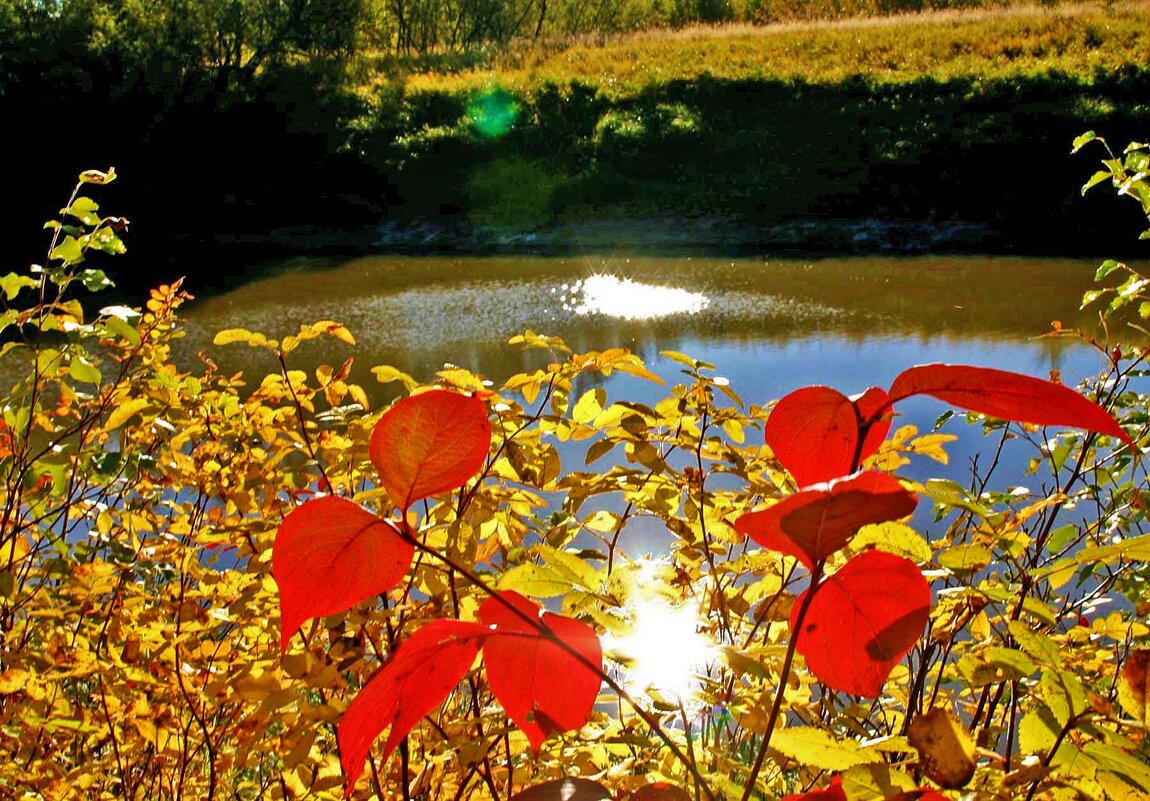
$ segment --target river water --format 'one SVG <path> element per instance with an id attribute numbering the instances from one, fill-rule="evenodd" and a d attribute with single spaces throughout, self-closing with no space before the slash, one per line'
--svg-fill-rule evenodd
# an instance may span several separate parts
<path id="1" fill-rule="evenodd" d="M 1092 326 L 1096 315 L 1078 310 L 1082 292 L 1091 287 L 1096 262 L 1008 257 L 851 257 L 816 259 L 657 257 L 483 257 L 451 258 L 372 256 L 337 264 L 299 259 L 280 274 L 191 305 L 180 359 L 190 367 L 202 347 L 227 371 L 243 370 L 251 385 L 278 368 L 268 353 L 240 345 L 210 346 L 215 330 L 237 326 L 275 336 L 296 332 L 301 323 L 330 318 L 346 324 L 358 341 L 355 349 L 328 337 L 294 351 L 290 366 L 311 370 L 320 362 L 336 366 L 355 356 L 353 375 L 379 402 L 397 387 L 377 385 L 368 368 L 386 363 L 428 382 L 445 363 L 461 365 L 499 383 L 516 372 L 540 366 L 541 354 L 507 346 L 508 338 L 527 329 L 564 338 L 577 352 L 623 346 L 641 355 L 653 371 L 674 384 L 682 367 L 659 353 L 668 348 L 712 363 L 746 402 L 761 404 L 807 384 L 828 384 L 850 395 L 873 384 L 885 386 L 908 365 L 938 361 L 995 367 L 1045 377 L 1056 369 L 1068 385 L 1099 372 L 1105 361 L 1091 346 L 1067 337 L 1043 337 L 1056 319 L 1067 329 Z M 945 468 L 921 458 L 904 472 L 914 478 L 949 477 L 966 484 L 975 454 L 992 450 L 995 443 L 953 421 L 946 430 L 961 437 L 949 447 L 950 464 Z M 655 402 L 668 389 L 619 374 L 604 382 L 610 398 Z M 945 407 L 930 399 L 913 399 L 899 406 L 906 421 L 928 430 Z M 999 488 L 1023 483 L 1025 463 L 1033 451 L 1006 452 Z M 563 456 L 581 466 L 581 453 Z"/>
<path id="2" fill-rule="evenodd" d="M 1067 338 L 1040 338 L 1057 319 L 1067 328 L 1091 325 L 1094 314 L 1077 310 L 1082 291 L 1090 287 L 1096 262 L 1006 257 L 946 256 L 801 259 L 662 257 L 476 257 L 454 258 L 372 256 L 332 265 L 304 259 L 292 263 L 284 272 L 190 306 L 185 358 L 207 345 L 220 365 L 257 377 L 276 368 L 266 354 L 239 346 L 209 347 L 214 331 L 239 326 L 278 337 L 316 319 L 334 319 L 347 325 L 359 342 L 355 348 L 327 340 L 295 353 L 296 366 L 307 369 L 321 362 L 338 365 L 353 354 L 358 378 L 371 385 L 370 366 L 388 363 L 426 381 L 447 361 L 483 374 L 498 383 L 531 362 L 506 339 L 527 329 L 563 337 L 578 351 L 624 346 L 641 355 L 653 370 L 672 381 L 679 368 L 658 353 L 669 348 L 714 363 L 746 400 L 761 403 L 807 383 L 826 383 L 849 393 L 887 382 L 908 365 L 933 361 L 963 362 L 1044 375 L 1058 368 L 1068 384 L 1099 369 L 1103 361 L 1090 348 Z"/>

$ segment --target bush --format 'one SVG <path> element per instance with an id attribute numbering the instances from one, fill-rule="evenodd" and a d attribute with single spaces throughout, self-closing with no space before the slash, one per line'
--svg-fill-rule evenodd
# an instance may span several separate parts
<path id="1" fill-rule="evenodd" d="M 676 353 L 682 377 L 652 406 L 610 397 L 598 380 L 616 373 L 660 381 L 625 349 L 574 354 L 561 340 L 528 332 L 511 340 L 531 366 L 496 386 L 463 368 L 445 367 L 427 387 L 388 365 L 374 368 L 375 378 L 406 393 L 380 414 L 366 389 L 348 381 L 352 362 L 299 369 L 311 340 L 330 337 L 354 349 L 354 335 L 336 321 L 316 321 L 279 340 L 238 328 L 219 332 L 215 344 L 265 352 L 270 373 L 257 381 L 220 373 L 207 352 L 194 373 L 171 362 L 184 294 L 178 284 L 154 289 L 142 310 L 110 305 L 92 316 L 71 294 L 107 283 L 84 259 L 121 250 L 122 219 L 103 215 L 87 190 L 115 176 L 89 171 L 61 213 L 45 267 L 0 278 L 6 301 L 1 369 L 12 376 L 1 427 L 0 734 L 9 758 L 0 763 L 0 787 L 15 797 L 244 797 L 360 797 L 553 799 L 579 792 L 649 799 L 846 798 L 1138 798 L 1150 791 L 1144 747 L 1148 653 L 1145 505 L 1136 445 L 1145 439 L 1147 397 L 1134 391 L 1145 350 L 1096 342 L 1111 366 L 1082 394 L 1052 382 L 968 366 L 919 366 L 855 398 L 811 386 L 768 406 L 746 403 L 709 365 Z M 912 458 L 944 459 L 951 433 L 891 427 L 890 407 L 922 393 L 964 409 L 995 441 L 1032 447 L 1035 490 L 991 491 L 994 461 L 967 488 L 947 481 L 910 482 L 896 476 Z M 642 680 L 652 652 L 636 644 L 653 617 L 659 665 L 685 655 L 692 688 Z M 1105 177 L 1147 205 L 1143 147 L 1104 161 Z M 660 558 L 638 557 L 626 544 L 640 527 L 664 530 L 672 544 Z M 1147 286 L 1135 273 L 1107 297 L 1119 315 Z M 922 497 L 930 501 L 936 523 L 921 530 L 907 520 Z"/>

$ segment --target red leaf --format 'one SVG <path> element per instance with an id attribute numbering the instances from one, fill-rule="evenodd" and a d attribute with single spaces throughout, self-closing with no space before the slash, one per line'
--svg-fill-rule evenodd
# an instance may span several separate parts
<path id="1" fill-rule="evenodd" d="M 272 572 L 279 589 L 281 618 L 281 652 L 285 650 L 290 639 L 307 619 L 341 612 L 392 587 L 401 580 L 410 566 L 414 553 L 413 545 L 401 537 L 391 523 L 368 512 L 350 501 L 334 496 L 327 496 L 308 501 L 291 511 L 280 526 L 273 544 Z"/>
<path id="2" fill-rule="evenodd" d="M 849 477 L 810 487 L 786 498 L 768 509 L 743 515 L 735 521 L 735 528 L 764 547 L 796 557 L 809 569 L 845 545 L 862 526 L 894 520 L 912 514 L 917 504 L 917 496 L 903 488 L 895 478 L 883 473 L 868 471 Z"/>
<path id="3" fill-rule="evenodd" d="M 890 672 L 916 642 L 928 620 L 931 597 L 929 586 L 915 565 L 907 559 L 880 551 L 869 551 L 852 559 L 840 570 L 823 581 L 816 587 L 797 640 L 797 651 L 804 655 L 808 667 L 821 682 L 832 689 L 869 697 L 878 697 Z M 792 611 L 791 626 L 795 626 L 805 598 L 805 592 Z"/>
<path id="4" fill-rule="evenodd" d="M 390 725 L 391 730 L 380 758 L 385 760 L 419 720 L 441 703 L 469 670 L 489 629 L 477 623 L 448 620 L 435 620 L 422 627 L 406 640 L 358 693 L 341 718 L 337 731 L 342 766 L 346 778 L 345 795 L 349 795 L 364 767 L 364 762 L 375 739 Z"/>
<path id="5" fill-rule="evenodd" d="M 830 387 L 812 386 L 797 390 L 781 398 L 769 415 L 765 428 L 765 440 L 779 460 L 801 486 L 837 478 L 854 472 L 865 458 L 873 454 L 885 438 L 890 428 L 889 417 L 880 413 L 889 406 L 886 392 L 874 386 L 852 400 Z M 867 430 L 860 447 L 860 423 L 876 416 L 880 417 Z"/>
<path id="6" fill-rule="evenodd" d="M 826 789 L 810 791 L 806 793 L 787 795 L 782 801 L 847 801 L 847 798 L 842 788 L 842 781 L 841 776 L 835 776 L 830 785 Z"/>
<path id="7" fill-rule="evenodd" d="M 683 789 L 665 782 L 656 782 L 643 786 L 624 797 L 623 801 L 692 801 L 693 797 Z"/>
<path id="8" fill-rule="evenodd" d="M 438 389 L 417 394 L 399 401 L 384 414 L 374 428 L 370 444 L 370 457 L 380 476 L 380 481 L 394 505 L 405 512 L 414 502 L 461 486 L 483 468 L 490 444 L 491 428 L 485 404 L 480 398 Z"/>
<path id="9" fill-rule="evenodd" d="M 539 620 L 550 630 L 550 635 L 543 634 L 497 599 L 491 597 L 481 605 L 478 614 L 482 623 L 496 627 L 485 646 L 484 657 L 490 688 L 509 716 L 526 735 L 535 751 L 551 733 L 581 728 L 589 717 L 601 684 L 601 675 L 555 642 L 561 642 L 582 656 L 585 661 L 601 671 L 602 657 L 600 644 L 594 629 L 581 621 L 546 612 L 533 602 L 513 591 L 503 591 L 498 596 L 532 619 Z"/>
<path id="10" fill-rule="evenodd" d="M 892 403 L 912 395 L 926 394 L 953 405 L 1005 420 L 1035 424 L 1074 427 L 1114 436 L 1129 444 L 1133 443 L 1109 412 L 1070 388 L 1037 378 L 1001 370 L 959 365 L 931 364 L 909 368 L 896 377 L 889 391 Z"/>
<path id="11" fill-rule="evenodd" d="M 596 782 L 581 778 L 565 778 L 545 782 L 525 789 L 511 797 L 510 801 L 611 801 L 613 795 L 605 788 Z"/>

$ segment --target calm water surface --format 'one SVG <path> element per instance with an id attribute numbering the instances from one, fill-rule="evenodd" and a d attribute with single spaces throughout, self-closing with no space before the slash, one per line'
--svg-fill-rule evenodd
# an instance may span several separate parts
<path id="1" fill-rule="evenodd" d="M 1068 384 L 1098 372 L 1104 362 L 1093 349 L 1069 338 L 1040 337 L 1057 318 L 1067 328 L 1092 325 L 1094 315 L 1077 310 L 1082 292 L 1090 287 L 1096 262 L 996 257 L 833 258 L 814 260 L 679 258 L 421 258 L 386 256 L 361 258 L 333 267 L 302 260 L 286 273 L 192 305 L 180 358 L 191 367 L 198 349 L 207 349 L 224 370 L 243 370 L 252 384 L 277 367 L 267 353 L 242 346 L 211 347 L 215 330 L 239 326 L 274 336 L 295 332 L 301 323 L 330 318 L 346 324 L 359 342 L 354 349 L 328 338 L 302 347 L 293 354 L 293 366 L 310 370 L 320 363 L 338 365 L 355 356 L 354 378 L 380 397 L 396 390 L 377 385 L 368 368 L 387 363 L 428 382 L 447 361 L 470 369 L 500 383 L 513 373 L 537 367 L 545 357 L 506 345 L 508 338 L 527 329 L 563 337 L 577 352 L 624 346 L 643 356 L 650 368 L 673 384 L 681 367 L 658 352 L 673 349 L 711 362 L 747 402 L 763 403 L 806 384 L 829 384 L 850 395 L 874 384 L 885 386 L 910 364 L 941 361 L 996 367 L 1045 377 L 1056 368 Z M 924 459 L 906 469 L 912 477 L 947 476 L 966 483 L 974 454 L 993 447 L 976 431 L 952 422 L 947 430 L 960 435 L 946 469 Z M 605 381 L 611 397 L 654 402 L 667 390 L 625 375 Z M 665 547 L 667 535 L 655 521 L 634 520 L 628 527 L 629 551 L 657 551 Z M 906 421 L 928 429 L 945 407 L 929 398 L 899 404 Z M 1028 451 L 1007 452 L 998 488 L 1022 483 Z M 562 456 L 581 465 L 581 453 Z"/>
<path id="2" fill-rule="evenodd" d="M 746 399 L 761 402 L 808 383 L 827 383 L 849 393 L 890 379 L 907 365 L 938 360 L 967 362 L 1043 375 L 1059 368 L 1069 382 L 1097 370 L 1101 362 L 1091 350 L 1066 339 L 1038 338 L 1058 318 L 1067 327 L 1090 324 L 1093 315 L 1077 311 L 1080 294 L 1090 286 L 1095 262 L 994 257 L 834 258 L 811 260 L 680 258 L 426 258 L 386 256 L 361 258 L 320 270 L 304 259 L 293 264 L 291 271 L 198 303 L 191 308 L 184 358 L 207 345 L 218 328 L 243 327 L 276 336 L 295 331 L 300 323 L 327 318 L 347 324 L 359 342 L 355 349 L 330 341 L 298 352 L 298 367 L 340 363 L 354 354 L 358 377 L 371 384 L 369 366 L 388 363 L 427 381 L 444 362 L 453 362 L 499 381 L 532 363 L 506 339 L 526 329 L 561 336 L 577 351 L 625 346 L 642 355 L 655 371 L 673 380 L 678 368 L 658 353 L 671 348 L 714 363 Z M 241 347 L 209 348 L 222 365 L 257 377 L 275 367 L 264 354 Z"/>

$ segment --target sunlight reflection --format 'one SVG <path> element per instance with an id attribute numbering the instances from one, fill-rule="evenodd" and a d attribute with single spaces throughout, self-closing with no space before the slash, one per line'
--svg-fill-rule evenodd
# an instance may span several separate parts
<path id="1" fill-rule="evenodd" d="M 677 605 L 658 593 L 659 569 L 667 567 L 664 560 L 644 560 L 639 563 L 639 574 L 635 585 L 641 589 L 627 604 L 632 626 L 625 635 L 604 637 L 604 646 L 626 660 L 624 683 L 629 692 L 637 694 L 652 690 L 669 702 L 683 705 L 689 709 L 698 705 L 694 695 L 701 689 L 700 675 L 705 674 L 718 653 L 718 647 L 708 634 L 700 611 L 692 601 Z"/>
<path id="2" fill-rule="evenodd" d="M 574 312 L 578 315 L 599 314 L 610 317 L 632 320 L 646 320 L 680 313 L 695 314 L 707 308 L 711 302 L 705 295 L 679 288 L 646 284 L 627 278 L 621 279 L 613 275 L 595 275 L 569 286 L 565 284 L 561 287 L 563 308 Z"/>

